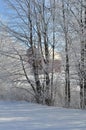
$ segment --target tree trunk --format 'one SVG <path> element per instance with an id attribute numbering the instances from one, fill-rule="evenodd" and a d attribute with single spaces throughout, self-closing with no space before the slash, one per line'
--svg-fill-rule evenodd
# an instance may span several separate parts
<path id="1" fill-rule="evenodd" d="M 67 24 L 65 12 L 64 1 L 62 1 L 62 4 L 63 16 L 64 29 L 65 41 L 65 52 L 66 56 L 65 59 L 66 57 L 65 71 L 65 106 L 68 107 L 70 106 L 70 79 L 69 66 L 69 56 L 68 52 L 69 54 L 68 49 L 68 43 L 69 45 L 68 40 L 68 25 Z"/>
<path id="2" fill-rule="evenodd" d="M 81 66 L 80 71 L 81 75 L 80 88 L 80 106 L 81 108 L 85 108 L 86 104 L 86 7 L 84 7 L 84 22 L 83 19 L 83 10 L 81 6 L 81 34 L 82 32 L 81 41 Z M 86 5 L 86 0 L 84 0 L 84 5 Z M 82 7 L 82 2 L 81 5 Z"/>

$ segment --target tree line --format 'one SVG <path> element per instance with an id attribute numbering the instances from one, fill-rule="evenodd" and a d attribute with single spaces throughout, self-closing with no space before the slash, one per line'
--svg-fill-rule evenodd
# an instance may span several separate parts
<path id="1" fill-rule="evenodd" d="M 1 28 L 7 32 L 12 39 L 13 41 L 17 41 L 17 43 L 21 43 L 22 47 L 26 47 L 26 55 L 21 55 L 23 54 L 18 51 L 18 48 L 14 49 L 19 60 L 21 64 L 21 67 L 23 71 L 23 75 L 24 75 L 26 79 L 28 84 L 31 88 L 30 92 L 32 92 L 37 103 L 51 105 L 55 105 L 55 99 L 56 87 L 54 78 L 55 78 L 54 63 L 55 61 L 55 52 L 57 51 L 62 54 L 64 58 L 61 59 L 61 67 L 63 68 L 64 72 L 64 91 L 65 99 L 64 97 L 65 107 L 70 107 L 71 99 L 71 90 L 73 86 L 72 83 L 74 78 L 75 82 L 77 79 L 77 83 L 76 86 L 79 85 L 80 91 L 80 108 L 85 108 L 86 104 L 86 0 L 76 0 L 78 1 L 70 0 L 23 0 L 12 0 L 14 1 L 8 0 L 9 1 L 4 0 L 4 1 L 8 7 L 8 11 L 7 13 L 9 17 L 9 18 L 6 24 L 1 21 Z M 31 79 L 29 73 L 28 75 L 29 70 L 27 69 L 28 63 L 30 66 L 30 70 L 31 68 L 34 81 Z M 57 87 L 58 85 L 60 83 L 57 83 Z M 75 69 L 74 71 L 72 70 Z"/>

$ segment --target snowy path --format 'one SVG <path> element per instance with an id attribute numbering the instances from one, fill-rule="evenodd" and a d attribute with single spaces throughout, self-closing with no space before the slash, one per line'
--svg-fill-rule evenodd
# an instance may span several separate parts
<path id="1" fill-rule="evenodd" d="M 14 103 L 8 102 L 0 102 L 0 130 L 86 130 L 86 111 L 84 110 L 73 110 L 65 109 L 61 108 L 49 107 L 33 104 L 26 103 L 22 102 L 12 102 Z"/>

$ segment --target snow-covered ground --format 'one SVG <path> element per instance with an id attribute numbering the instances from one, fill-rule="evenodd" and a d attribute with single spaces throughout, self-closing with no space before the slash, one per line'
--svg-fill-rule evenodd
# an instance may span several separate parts
<path id="1" fill-rule="evenodd" d="M 34 104 L 22 102 L 0 102 L 0 130 L 86 130 L 86 112 L 85 110 L 69 109 L 53 107 L 50 107 Z"/>

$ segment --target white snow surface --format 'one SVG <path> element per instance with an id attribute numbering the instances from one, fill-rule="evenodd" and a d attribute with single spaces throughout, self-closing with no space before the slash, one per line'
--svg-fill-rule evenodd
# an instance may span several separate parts
<path id="1" fill-rule="evenodd" d="M 69 109 L 54 107 L 50 107 L 34 104 L 23 102 L 0 102 L 0 130 L 86 130 L 86 111 L 84 110 L 73 109 Z"/>

